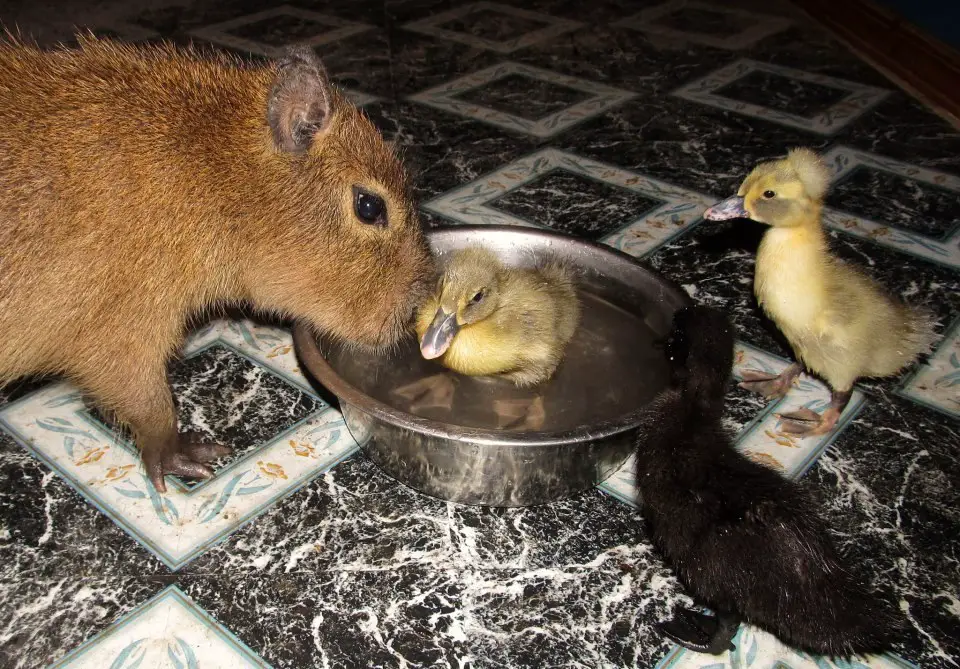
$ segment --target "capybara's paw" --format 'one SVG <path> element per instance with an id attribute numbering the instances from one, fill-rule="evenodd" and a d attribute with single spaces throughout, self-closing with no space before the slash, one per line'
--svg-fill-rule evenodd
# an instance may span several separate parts
<path id="1" fill-rule="evenodd" d="M 214 475 L 213 469 L 206 464 L 214 462 L 218 458 L 232 453 L 232 449 L 224 445 L 202 441 L 199 434 L 188 432 L 165 448 L 145 448 L 142 455 L 147 475 L 156 490 L 161 493 L 166 493 L 165 476 L 170 475 L 200 479 L 208 479 Z"/>

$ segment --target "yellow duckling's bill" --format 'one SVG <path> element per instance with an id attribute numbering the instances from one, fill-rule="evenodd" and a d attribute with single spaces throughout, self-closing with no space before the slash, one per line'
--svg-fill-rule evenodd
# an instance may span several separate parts
<path id="1" fill-rule="evenodd" d="M 745 202 L 744 197 L 740 196 L 734 196 L 719 202 L 706 210 L 703 215 L 703 219 L 714 221 L 721 221 L 739 218 L 751 218 L 744 206 Z"/>
<path id="2" fill-rule="evenodd" d="M 443 308 L 438 308 L 434 318 L 423 335 L 420 347 L 422 356 L 426 359 L 434 359 L 443 355 L 449 348 L 460 327 L 457 321 L 457 313 L 447 313 Z"/>

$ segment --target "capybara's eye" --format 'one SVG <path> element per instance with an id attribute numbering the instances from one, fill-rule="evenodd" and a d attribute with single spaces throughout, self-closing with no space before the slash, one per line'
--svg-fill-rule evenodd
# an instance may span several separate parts
<path id="1" fill-rule="evenodd" d="M 385 225 L 386 221 L 384 200 L 378 196 L 363 190 L 358 187 L 354 187 L 354 198 L 355 214 L 360 221 L 367 224 L 372 224 Z"/>

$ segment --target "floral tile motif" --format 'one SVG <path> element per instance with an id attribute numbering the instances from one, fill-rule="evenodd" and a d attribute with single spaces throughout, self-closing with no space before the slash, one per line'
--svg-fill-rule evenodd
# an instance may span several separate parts
<path id="1" fill-rule="evenodd" d="M 637 256 L 643 256 L 688 229 L 715 199 L 620 168 L 552 148 L 547 148 L 513 162 L 489 174 L 424 203 L 423 207 L 428 211 L 464 224 L 504 224 L 534 227 L 544 227 L 539 223 L 496 208 L 493 203 L 507 194 L 556 171 L 562 170 L 636 193 L 659 204 L 617 230 L 603 237 L 601 241 L 622 251 Z"/>
<path id="2" fill-rule="evenodd" d="M 51 666 L 50 669 L 105 669 L 133 669 L 137 667 L 174 667 L 184 669 L 206 668 L 241 669 L 267 669 L 269 665 L 175 586 L 169 586 L 156 596 L 120 619 L 99 635 L 88 641 Z"/>
<path id="3" fill-rule="evenodd" d="M 852 662 L 836 661 L 823 657 L 811 657 L 782 643 L 774 636 L 752 626 L 742 625 L 733 641 L 736 648 L 719 656 L 713 656 L 691 652 L 678 646 L 671 651 L 656 665 L 657 669 L 847 669 L 917 669 L 913 665 L 895 656 L 888 655 L 859 658 Z"/>
<path id="4" fill-rule="evenodd" d="M 801 438 L 781 432 L 779 414 L 806 408 L 819 412 L 829 405 L 830 395 L 827 386 L 803 373 L 784 398 L 769 402 L 757 416 L 740 431 L 736 438 L 736 447 L 754 460 L 777 470 L 787 477 L 795 479 L 803 475 L 844 428 L 861 410 L 866 400 L 861 392 L 855 388 L 851 399 L 832 433 L 818 437 Z M 790 362 L 743 342 L 737 341 L 733 377 L 740 380 L 743 370 L 751 369 L 778 375 Z M 617 472 L 600 485 L 601 489 L 629 504 L 635 505 L 634 461 L 632 457 Z"/>
<path id="5" fill-rule="evenodd" d="M 764 63 L 748 59 L 741 59 L 702 78 L 686 84 L 673 92 L 674 96 L 720 109 L 823 135 L 832 135 L 887 97 L 890 91 L 867 85 L 787 67 Z M 804 116 L 777 109 L 724 96 L 721 89 L 754 72 L 761 72 L 815 85 L 838 89 L 847 92 L 846 96 L 826 109 L 809 116 Z"/>
<path id="6" fill-rule="evenodd" d="M 947 331 L 935 353 L 929 358 L 928 362 L 923 365 L 905 381 L 899 393 L 912 400 L 943 412 L 954 417 L 960 417 L 960 318 Z"/>
<path id="7" fill-rule="evenodd" d="M 315 47 L 353 36 L 372 29 L 371 25 L 344 20 L 337 17 L 286 5 L 282 5 L 269 9 L 242 16 L 220 23 L 191 30 L 190 35 L 232 48 L 273 58 L 282 55 L 284 44 L 299 43 Z M 271 33 L 270 30 L 291 33 L 288 38 Z M 263 31 L 254 31 L 255 26 L 263 26 Z M 259 33 L 257 37 L 252 36 L 254 32 Z"/>
<path id="8" fill-rule="evenodd" d="M 58 473 L 83 496 L 175 571 L 216 543 L 357 450 L 356 445 L 345 428 L 340 412 L 325 405 L 218 471 L 212 479 L 190 486 L 168 476 L 168 494 L 158 495 L 143 474 L 138 453 L 92 418 L 74 386 L 58 382 L 4 407 L 0 413 L 0 424 L 34 455 Z M 289 334 L 283 330 L 255 325 L 247 321 L 223 321 L 210 325 L 194 335 L 183 349 L 186 356 L 196 355 L 214 344 L 229 348 L 316 398 L 315 393 L 299 370 Z"/>
<path id="9" fill-rule="evenodd" d="M 576 29 L 583 25 L 581 22 L 553 17 L 549 15 L 492 2 L 476 2 L 405 24 L 402 28 L 423 34 L 505 54 L 551 39 Z M 502 40 L 469 31 L 454 30 L 446 26 L 452 23 L 459 23 L 468 27 L 479 15 L 493 13 L 502 17 L 508 23 L 512 21 L 533 28 L 517 34 L 507 34 Z"/>
<path id="10" fill-rule="evenodd" d="M 955 228 L 939 239 L 834 208 L 826 207 L 824 211 L 824 223 L 841 232 L 852 235 L 955 269 L 960 269 L 960 227 Z M 860 169 L 871 169 L 889 173 L 928 186 L 955 193 L 960 199 L 960 177 L 926 168 L 905 163 L 845 146 L 837 146 L 826 152 L 823 157 L 833 173 L 832 179 L 834 183 L 841 182 Z"/>
<path id="11" fill-rule="evenodd" d="M 506 62 L 479 71 L 410 96 L 413 101 L 512 131 L 519 132 L 542 139 L 551 137 L 581 122 L 594 117 L 636 96 L 635 93 L 513 62 Z M 476 103 L 459 99 L 458 96 L 505 78 L 517 75 L 549 83 L 590 94 L 588 98 L 538 119 L 530 119 Z"/>
<path id="12" fill-rule="evenodd" d="M 789 19 L 728 8 L 721 5 L 684 0 L 671 0 L 660 5 L 648 8 L 615 24 L 643 32 L 724 49 L 742 49 L 751 46 L 758 41 L 782 31 L 792 23 Z M 721 34 L 729 24 L 740 26 L 738 31 Z"/>

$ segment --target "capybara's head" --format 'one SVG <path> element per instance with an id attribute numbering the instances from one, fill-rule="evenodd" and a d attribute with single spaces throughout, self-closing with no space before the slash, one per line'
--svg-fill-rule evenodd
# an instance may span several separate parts
<path id="1" fill-rule="evenodd" d="M 437 278 L 434 259 L 427 244 L 402 163 L 374 125 L 332 85 L 319 59 L 309 47 L 296 47 L 277 65 L 264 112 L 269 130 L 269 168 L 283 191 L 264 217 L 271 222 L 258 236 L 257 267 L 247 267 L 248 289 L 256 304 L 312 323 L 317 328 L 345 341 L 379 347 L 391 345 L 409 328 L 413 313 Z"/>

